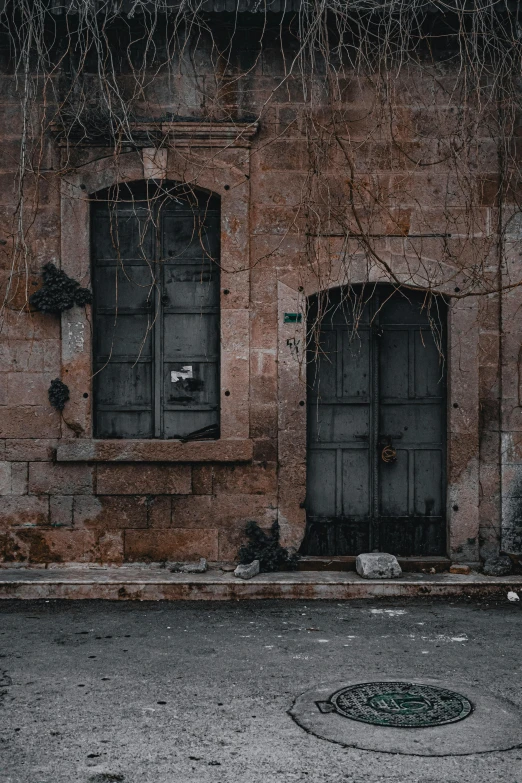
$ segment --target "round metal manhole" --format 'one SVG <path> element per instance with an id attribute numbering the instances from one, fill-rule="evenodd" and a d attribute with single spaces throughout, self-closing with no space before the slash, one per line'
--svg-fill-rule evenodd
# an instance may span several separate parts
<path id="1" fill-rule="evenodd" d="M 469 755 L 522 747 L 522 716 L 517 706 L 504 697 L 459 679 L 458 692 L 454 691 L 452 682 L 430 678 L 421 680 L 414 678 L 403 681 L 396 677 L 387 678 L 376 672 L 362 680 L 340 680 L 318 684 L 297 696 L 288 713 L 300 727 L 321 739 L 364 750 L 421 756 Z"/>
<path id="2" fill-rule="evenodd" d="M 402 728 L 419 728 L 442 725 L 459 721 L 469 716 L 473 709 L 471 702 L 464 696 L 450 690 L 432 685 L 418 684 L 407 682 L 372 682 L 353 685 L 341 689 L 332 694 L 327 701 L 316 703 L 322 713 L 335 712 L 350 719 L 375 725 Z"/>

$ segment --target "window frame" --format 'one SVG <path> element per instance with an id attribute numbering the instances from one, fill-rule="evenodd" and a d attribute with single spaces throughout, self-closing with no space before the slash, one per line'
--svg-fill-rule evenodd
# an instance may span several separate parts
<path id="1" fill-rule="evenodd" d="M 159 188 L 155 182 L 139 180 L 98 192 L 92 196 L 90 208 L 91 254 L 93 349 L 94 382 L 93 387 L 93 432 L 97 439 L 123 440 L 140 439 L 169 440 L 192 437 L 206 427 L 205 439 L 217 439 L 219 435 L 220 414 L 219 403 L 219 373 L 220 361 L 219 338 L 220 309 L 219 304 L 220 276 L 220 200 L 216 194 L 199 189 L 187 188 L 180 182 L 162 181 Z M 180 229 L 187 215 L 208 221 L 209 236 L 212 252 L 207 261 L 192 258 L 193 252 L 178 260 L 179 267 L 212 268 L 212 303 L 196 307 L 175 300 L 176 292 L 168 287 L 167 271 L 176 269 L 177 263 L 169 260 L 165 244 L 168 240 L 168 226 L 178 218 Z M 168 330 L 169 334 L 175 334 L 184 316 L 190 321 L 193 314 L 209 316 L 217 343 L 212 353 L 186 355 L 178 359 L 168 351 L 167 329 L 169 323 L 175 327 Z M 136 346 L 135 362 L 124 353 L 100 352 L 100 337 L 103 343 L 103 323 L 106 319 L 109 330 L 121 309 L 123 318 L 134 315 L 148 322 L 147 331 L 149 355 L 142 352 L 142 345 Z M 127 405 L 119 403 L 115 399 L 100 401 L 97 396 L 108 392 L 107 382 L 101 374 L 112 361 L 115 392 L 119 381 L 127 377 L 126 371 L 119 375 L 116 368 L 121 364 L 125 367 L 138 363 L 145 374 L 149 374 L 148 384 L 142 386 L 142 392 L 148 392 L 149 404 L 134 402 Z M 173 369 L 191 364 L 196 368 L 196 379 L 201 372 L 210 386 L 210 401 L 198 401 L 197 396 L 192 405 L 169 399 L 166 377 L 168 364 Z M 116 270 L 119 279 L 118 292 L 126 278 L 118 273 L 120 267 L 125 268 L 128 256 L 129 269 L 144 270 L 150 266 L 151 288 L 136 299 L 137 288 L 125 300 L 124 288 L 117 303 L 104 301 L 103 286 L 110 286 L 111 269 Z M 136 217 L 140 232 L 146 228 L 145 248 L 128 251 L 120 258 L 118 248 L 107 249 L 107 215 L 118 226 L 124 226 L 128 217 Z M 144 414 L 151 434 L 125 436 L 125 413 L 130 414 L 130 424 L 139 430 L 139 415 Z M 103 423 L 113 412 L 117 434 L 103 434 Z M 131 227 L 122 229 L 132 234 L 121 234 L 123 247 L 127 247 L 129 237 L 136 234 L 136 223 Z M 182 429 L 172 436 L 166 433 L 173 425 Z M 196 426 L 185 426 L 191 417 Z M 148 226 L 141 222 L 141 217 L 151 222 Z M 95 250 L 105 247 L 105 254 Z M 114 212 L 118 200 L 121 206 Z M 180 204 L 179 199 L 185 200 L 185 205 Z M 111 223 L 110 234 L 115 232 Z"/>
<path id="2" fill-rule="evenodd" d="M 100 150 L 92 150 L 89 162 L 85 164 L 86 150 L 79 152 L 81 164 L 63 179 L 61 185 L 61 269 L 86 286 L 90 286 L 90 250 L 89 211 L 90 195 L 121 182 L 143 179 L 160 178 L 188 183 L 192 186 L 216 193 L 221 200 L 220 373 L 220 440 L 182 443 L 177 440 L 93 439 L 92 418 L 92 353 L 91 308 L 74 308 L 62 314 L 62 378 L 70 388 L 67 418 L 73 429 L 64 424 L 56 455 L 58 461 L 210 461 L 239 462 L 252 460 L 253 444 L 249 437 L 250 412 L 249 389 L 249 334 L 250 328 L 249 297 L 250 266 L 249 255 L 250 159 L 248 149 L 256 128 L 246 124 L 241 135 L 236 124 L 222 128 L 218 134 L 212 125 L 201 125 L 199 143 L 195 151 L 191 148 L 195 127 L 192 123 L 189 136 L 178 141 L 180 149 L 159 150 L 150 148 L 123 154 L 117 159 L 110 155 L 100 158 Z M 150 159 L 156 160 L 158 152 L 165 153 L 161 170 L 156 166 L 151 173 Z M 62 157 L 70 162 L 70 151 L 64 149 Z"/>

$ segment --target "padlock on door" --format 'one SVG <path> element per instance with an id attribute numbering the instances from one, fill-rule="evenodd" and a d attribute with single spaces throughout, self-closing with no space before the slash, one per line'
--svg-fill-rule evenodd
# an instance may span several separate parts
<path id="1" fill-rule="evenodd" d="M 397 451 L 393 445 L 391 436 L 382 436 L 379 440 L 378 444 L 378 448 L 380 453 L 380 457 L 383 462 L 388 464 L 396 462 L 397 458 Z"/>

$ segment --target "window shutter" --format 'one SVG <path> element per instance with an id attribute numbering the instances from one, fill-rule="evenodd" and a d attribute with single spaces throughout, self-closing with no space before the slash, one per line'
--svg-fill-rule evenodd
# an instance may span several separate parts
<path id="1" fill-rule="evenodd" d="M 219 412 L 219 200 L 214 196 L 184 191 L 180 185 L 142 193 L 137 187 L 124 186 L 116 194 L 106 191 L 98 196 L 92 211 L 92 233 L 94 320 L 94 431 L 97 438 L 155 438 L 218 437 Z"/>

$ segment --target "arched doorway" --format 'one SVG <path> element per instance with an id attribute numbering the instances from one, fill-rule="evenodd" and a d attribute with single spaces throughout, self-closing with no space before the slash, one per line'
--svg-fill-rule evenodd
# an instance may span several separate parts
<path id="1" fill-rule="evenodd" d="M 384 284 L 369 285 L 339 288 L 311 296 L 308 305 L 308 328 L 310 339 L 307 370 L 308 398 L 307 497 L 307 527 L 301 553 L 309 555 L 351 555 L 371 551 L 386 551 L 399 556 L 429 556 L 446 554 L 445 508 L 446 486 L 446 358 L 447 307 L 442 298 Z"/>

